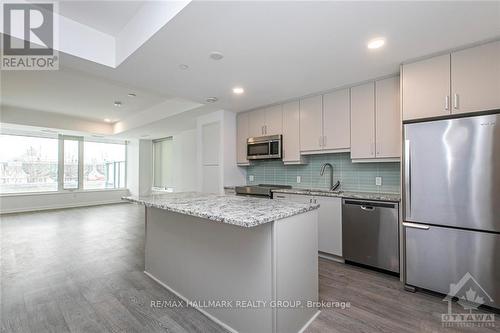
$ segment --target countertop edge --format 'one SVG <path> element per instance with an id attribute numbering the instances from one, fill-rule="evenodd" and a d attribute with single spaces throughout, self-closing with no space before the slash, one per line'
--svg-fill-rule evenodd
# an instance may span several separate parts
<path id="1" fill-rule="evenodd" d="M 219 223 L 228 224 L 240 227 L 248 228 L 257 227 L 257 226 L 287 218 L 293 216 L 305 213 L 319 208 L 320 204 L 311 204 L 304 208 L 297 211 L 285 214 L 276 218 L 265 218 L 258 221 L 252 222 L 242 222 L 236 219 L 226 218 L 209 215 L 209 216 L 202 214 L 197 213 L 186 209 L 178 209 L 162 205 L 155 204 L 147 201 L 134 198 L 130 197 L 123 197 L 120 199 L 127 201 L 137 204 L 143 205 L 147 207 L 160 209 L 168 211 L 191 216 L 200 218 Z"/>
<path id="2" fill-rule="evenodd" d="M 344 192 L 331 192 L 321 191 L 306 189 L 273 189 L 272 192 L 275 193 L 293 194 L 302 195 L 323 196 L 326 197 L 334 197 L 356 199 L 372 200 L 376 201 L 401 202 L 400 194 L 382 193 L 360 192 L 352 192 L 348 191 Z"/>

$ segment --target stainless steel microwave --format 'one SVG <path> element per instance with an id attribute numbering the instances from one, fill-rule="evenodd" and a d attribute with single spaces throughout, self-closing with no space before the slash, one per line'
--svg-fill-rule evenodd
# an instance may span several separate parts
<path id="1" fill-rule="evenodd" d="M 272 136 L 267 136 L 248 138 L 247 141 L 247 160 L 272 159 L 282 159 L 282 135 L 270 135 Z"/>

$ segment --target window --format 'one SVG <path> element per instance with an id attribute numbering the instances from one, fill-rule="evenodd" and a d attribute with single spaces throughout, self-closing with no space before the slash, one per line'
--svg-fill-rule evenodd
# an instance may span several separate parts
<path id="1" fill-rule="evenodd" d="M 126 146 L 122 144 L 118 144 L 84 141 L 84 189 L 106 189 L 121 188 L 125 187 L 125 168 Z"/>
<path id="2" fill-rule="evenodd" d="M 40 137 L 29 134 L 17 135 L 17 133 L 0 134 L 0 194 L 40 192 L 52 191 L 126 188 L 126 143 L 119 143 L 84 141 L 84 137 L 60 135 L 56 137 Z"/>
<path id="3" fill-rule="evenodd" d="M 63 189 L 79 189 L 79 153 L 80 149 L 79 144 L 80 140 L 76 139 L 69 139 L 63 136 L 64 143 L 63 147 L 64 155 L 64 176 Z"/>
<path id="4" fill-rule="evenodd" d="M 7 135 L 1 134 L 0 139 L 0 193 L 40 192 L 47 191 L 58 191 L 58 140 L 55 138 L 47 138 L 12 135 Z"/>
<path id="5" fill-rule="evenodd" d="M 153 171 L 154 175 L 153 180 L 153 185 L 155 188 L 168 189 L 173 187 L 172 170 L 172 151 L 173 147 L 172 142 L 172 137 L 156 140 L 153 141 L 153 156 L 154 164 Z"/>

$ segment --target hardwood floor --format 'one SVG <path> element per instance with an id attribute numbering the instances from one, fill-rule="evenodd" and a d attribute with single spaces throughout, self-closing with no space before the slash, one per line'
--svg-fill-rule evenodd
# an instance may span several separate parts
<path id="1" fill-rule="evenodd" d="M 14 214 L 1 216 L 1 332 L 226 332 L 222 328 L 193 308 L 161 308 L 151 307 L 151 300 L 176 300 L 176 297 L 143 274 L 144 258 L 144 207 L 130 204 L 111 205 L 31 213 Z M 343 309 L 326 307 L 305 332 L 457 332 L 458 328 L 442 328 L 441 323 L 441 313 L 447 313 L 447 304 L 439 297 L 421 293 L 412 294 L 404 291 L 397 278 L 361 268 L 335 263 L 320 258 L 320 299 L 327 301 L 350 302 L 350 307 Z M 462 332 L 499 332 L 500 325 L 497 314 L 496 328 L 461 328 Z"/>

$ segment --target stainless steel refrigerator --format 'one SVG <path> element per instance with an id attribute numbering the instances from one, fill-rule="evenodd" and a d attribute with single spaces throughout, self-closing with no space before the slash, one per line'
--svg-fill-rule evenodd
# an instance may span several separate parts
<path id="1" fill-rule="evenodd" d="M 500 308 L 500 113 L 422 122 L 404 124 L 403 197 L 406 271 L 404 283 L 408 286 L 418 287 L 446 294 L 450 293 L 450 284 L 456 284 L 469 273 L 488 296 L 483 297 L 484 304 L 496 308 Z"/>

